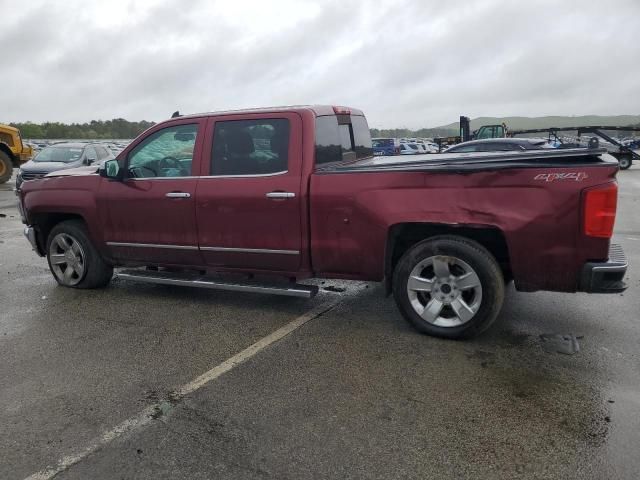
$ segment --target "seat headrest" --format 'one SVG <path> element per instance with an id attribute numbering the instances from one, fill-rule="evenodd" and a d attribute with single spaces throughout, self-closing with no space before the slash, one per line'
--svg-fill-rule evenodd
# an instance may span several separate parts
<path id="1" fill-rule="evenodd" d="M 270 147 L 272 152 L 277 154 L 280 156 L 285 156 L 287 152 L 288 148 L 289 138 L 288 140 L 288 135 L 280 133 L 275 133 L 270 140 Z"/>
<path id="2" fill-rule="evenodd" d="M 248 132 L 241 130 L 233 130 L 229 132 L 226 141 L 227 147 L 227 151 L 229 154 L 242 155 L 247 155 L 253 153 L 255 149 L 252 137 Z"/>

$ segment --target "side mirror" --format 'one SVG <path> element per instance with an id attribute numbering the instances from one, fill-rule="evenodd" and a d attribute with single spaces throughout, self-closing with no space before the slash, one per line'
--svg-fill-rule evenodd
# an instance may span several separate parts
<path id="1" fill-rule="evenodd" d="M 97 159 L 98 158 L 92 157 L 87 157 L 85 160 L 86 164 L 89 165 L 93 164 Z"/>
<path id="2" fill-rule="evenodd" d="M 99 175 L 104 178 L 121 181 L 124 175 L 124 170 L 120 168 L 119 162 L 115 159 L 110 159 L 105 162 L 99 169 Z"/>

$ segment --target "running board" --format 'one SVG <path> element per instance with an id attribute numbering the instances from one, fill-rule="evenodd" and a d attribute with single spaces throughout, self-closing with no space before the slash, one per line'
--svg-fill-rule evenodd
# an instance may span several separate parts
<path id="1" fill-rule="evenodd" d="M 240 283 L 223 281 L 202 275 L 193 275 L 182 273 L 165 272 L 161 271 L 129 270 L 116 271 L 116 276 L 121 279 L 151 283 L 164 285 L 185 286 L 220 290 L 259 293 L 262 293 L 307 298 L 313 298 L 318 292 L 318 287 L 313 285 L 277 283 L 269 284 L 254 282 Z"/>

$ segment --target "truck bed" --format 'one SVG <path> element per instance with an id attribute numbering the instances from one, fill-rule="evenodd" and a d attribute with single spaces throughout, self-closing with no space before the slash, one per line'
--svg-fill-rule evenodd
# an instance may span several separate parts
<path id="1" fill-rule="evenodd" d="M 531 150 L 519 152 L 486 152 L 439 154 L 424 154 L 412 156 L 374 157 L 347 164 L 339 164 L 331 165 L 318 169 L 316 173 L 329 172 L 334 173 L 387 171 L 485 171 L 509 168 L 532 168 L 586 166 L 593 167 L 599 164 L 610 167 L 618 162 L 615 158 L 607 154 L 607 150 L 603 148 L 590 149 L 586 148 Z"/>
<path id="2" fill-rule="evenodd" d="M 407 225 L 433 225 L 432 231 L 470 236 L 465 229 L 486 230 L 495 233 L 508 256 L 508 261 L 518 290 L 576 291 L 579 286 L 579 273 L 584 264 L 593 260 L 607 260 L 609 253 L 609 239 L 586 237 L 582 230 L 582 197 L 585 189 L 614 182 L 619 163 L 603 149 L 538 150 L 518 152 L 416 155 L 409 159 L 405 157 L 367 158 L 356 162 L 330 165 L 315 171 L 311 179 L 311 236 L 315 270 L 327 276 L 343 275 L 348 278 L 383 278 L 384 270 L 380 258 L 384 257 L 389 245 L 389 232 Z"/>

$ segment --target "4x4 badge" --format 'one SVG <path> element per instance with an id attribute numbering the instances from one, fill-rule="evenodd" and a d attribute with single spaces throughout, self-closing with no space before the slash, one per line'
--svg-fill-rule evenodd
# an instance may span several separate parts
<path id="1" fill-rule="evenodd" d="M 584 172 L 572 172 L 568 173 L 542 173 L 535 176 L 533 180 L 540 180 L 548 182 L 552 182 L 558 180 L 573 180 L 579 182 L 590 177 Z"/>

